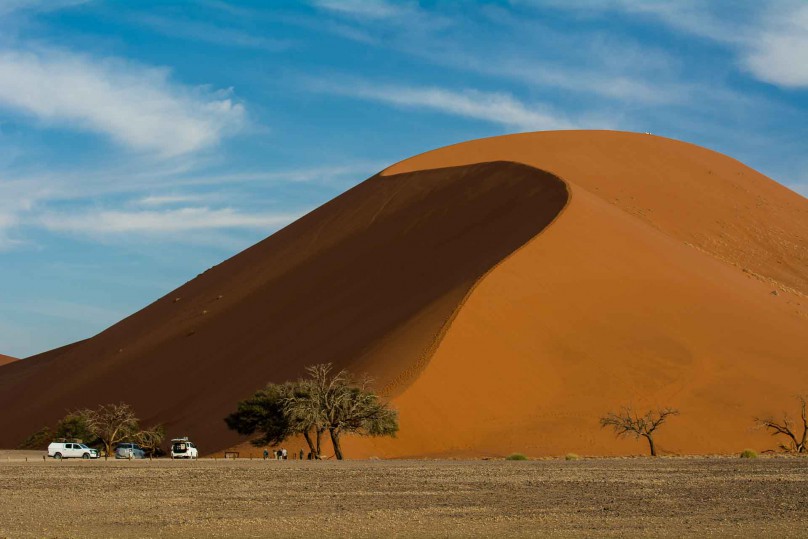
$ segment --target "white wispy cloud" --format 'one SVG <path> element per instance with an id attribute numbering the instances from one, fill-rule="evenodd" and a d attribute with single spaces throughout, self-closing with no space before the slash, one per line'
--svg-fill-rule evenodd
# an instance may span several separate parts
<path id="1" fill-rule="evenodd" d="M 191 153 L 217 144 L 221 138 L 241 128 L 246 120 L 243 105 L 233 101 L 228 91 L 216 92 L 185 86 L 172 82 L 166 69 L 150 67 L 115 58 L 93 58 L 69 52 L 50 49 L 34 51 L 0 51 L 0 107 L 35 117 L 46 125 L 73 127 L 107 135 L 126 147 L 167 157 Z"/>
<path id="2" fill-rule="evenodd" d="M 417 1 L 360 0 L 310 0 L 311 4 L 322 11 L 329 12 L 347 21 L 351 21 L 365 25 L 366 29 L 378 24 L 398 27 L 405 30 L 410 36 L 421 35 L 425 32 L 445 29 L 453 25 L 453 19 L 441 15 L 435 10 L 427 10 L 421 7 Z M 359 38 L 360 42 L 367 39 L 366 33 L 345 32 L 343 27 L 342 36 L 350 39 Z M 325 26 L 323 30 L 328 31 L 339 30 L 337 28 Z"/>
<path id="3" fill-rule="evenodd" d="M 187 207 L 162 211 L 147 211 L 93 210 L 65 213 L 43 213 L 37 218 L 36 225 L 55 232 L 84 234 L 92 236 L 104 236 L 135 233 L 146 234 L 162 234 L 219 229 L 273 229 L 287 224 L 295 219 L 299 215 L 283 214 L 244 213 L 231 208 L 212 209 L 207 207 Z"/>
<path id="4" fill-rule="evenodd" d="M 177 204 L 198 202 L 206 198 L 202 195 L 192 195 L 152 195 L 141 198 L 135 201 L 135 205 L 146 206 L 158 206 L 173 205 Z"/>
<path id="5" fill-rule="evenodd" d="M 0 16 L 17 11 L 36 11 L 40 12 L 51 11 L 75 6 L 88 3 L 92 0 L 0 0 Z"/>
<path id="6" fill-rule="evenodd" d="M 145 26 L 161 34 L 172 37 L 204 42 L 222 46 L 261 49 L 275 52 L 285 50 L 292 46 L 293 42 L 289 40 L 277 39 L 251 33 L 235 28 L 193 20 L 183 19 L 178 20 L 154 15 L 132 15 L 127 16 L 134 23 Z"/>
<path id="7" fill-rule="evenodd" d="M 726 0 L 707 2 L 696 0 L 682 0 L 675 2 L 652 0 L 616 0 L 612 2 L 599 2 L 595 0 L 564 1 L 560 0 L 533 0 L 513 3 L 571 10 L 590 16 L 595 13 L 620 11 L 629 15 L 651 19 L 663 24 L 675 31 L 691 35 L 726 46 L 737 55 L 737 65 L 761 81 L 787 88 L 808 88 L 808 7 L 804 0 L 776 0 L 769 2 L 753 2 L 745 3 Z"/>
<path id="8" fill-rule="evenodd" d="M 0 211 L 0 251 L 6 250 L 19 244 L 19 241 L 14 239 L 9 235 L 11 230 L 17 226 L 18 220 L 16 213 L 12 212 L 6 212 Z"/>
<path id="9" fill-rule="evenodd" d="M 209 173 L 203 173 L 180 162 L 171 161 L 170 165 L 128 162 L 120 167 L 63 171 L 47 171 L 27 176 L 0 170 L 0 252 L 18 248 L 29 242 L 33 232 L 40 228 L 71 235 L 103 239 L 114 232 L 118 241 L 129 239 L 139 241 L 137 234 L 173 241 L 185 241 L 195 239 L 177 232 L 203 229 L 227 231 L 276 229 L 312 208 L 306 207 L 279 214 L 272 209 L 263 214 L 257 207 L 269 208 L 274 202 L 269 195 L 255 192 L 271 184 L 278 186 L 302 183 L 315 184 L 337 192 L 368 177 L 389 165 L 394 158 L 383 160 L 344 162 L 295 168 Z M 217 238 L 217 245 L 228 246 L 227 237 Z M 109 226 L 109 235 L 100 230 Z"/>
<path id="10" fill-rule="evenodd" d="M 473 89 L 453 90 L 436 87 L 421 87 L 374 84 L 356 81 L 352 83 L 335 84 L 312 81 L 309 86 L 314 91 L 379 102 L 403 107 L 432 110 L 441 113 L 499 124 L 509 129 L 524 130 L 558 130 L 575 128 L 576 124 L 562 115 L 551 111 L 548 106 L 538 104 L 528 105 L 507 93 L 501 92 L 484 92 Z"/>
<path id="11" fill-rule="evenodd" d="M 744 64 L 758 79 L 788 88 L 808 88 L 808 4 L 803 3 L 787 10 L 771 12 L 763 20 L 761 27 L 753 35 L 745 55 Z"/>
<path id="12" fill-rule="evenodd" d="M 394 3 L 383 0 L 314 0 L 313 4 L 320 8 L 336 12 L 341 14 L 364 19 L 376 20 L 383 19 L 398 18 L 409 15 L 418 10 L 411 2 L 404 2 Z"/>

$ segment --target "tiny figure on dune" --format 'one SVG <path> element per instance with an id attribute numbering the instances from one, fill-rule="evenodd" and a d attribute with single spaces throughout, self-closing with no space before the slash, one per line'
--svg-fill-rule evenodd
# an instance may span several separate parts
<path id="1" fill-rule="evenodd" d="M 304 458 L 304 453 L 303 449 L 300 449 L 299 454 L 299 460 L 301 460 L 301 462 Z"/>
<path id="2" fill-rule="evenodd" d="M 287 455 L 287 450 L 284 448 L 282 448 L 281 451 L 282 456 L 282 460 L 287 460 L 288 454 Z"/>
<path id="3" fill-rule="evenodd" d="M 263 451 L 263 459 L 266 460 L 268 459 L 269 453 L 268 449 L 265 448 Z"/>

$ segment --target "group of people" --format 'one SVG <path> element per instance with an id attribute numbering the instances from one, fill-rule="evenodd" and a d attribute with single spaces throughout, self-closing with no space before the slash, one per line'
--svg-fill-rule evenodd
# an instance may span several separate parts
<path id="1" fill-rule="evenodd" d="M 272 451 L 273 459 L 278 460 L 288 460 L 288 453 L 286 448 L 280 448 Z M 265 461 L 269 458 L 269 450 L 265 448 L 263 452 L 263 457 Z M 299 454 L 299 459 L 302 460 L 304 459 L 304 453 L 303 449 L 300 449 Z M 309 459 L 311 459 L 311 455 L 309 453 Z"/>

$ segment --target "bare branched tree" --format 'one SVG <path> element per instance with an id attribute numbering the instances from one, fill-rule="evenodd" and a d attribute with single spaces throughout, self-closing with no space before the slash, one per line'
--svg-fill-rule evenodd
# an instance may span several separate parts
<path id="1" fill-rule="evenodd" d="M 103 444 L 107 455 L 112 455 L 112 449 L 115 444 L 131 439 L 139 432 L 138 420 L 133 409 L 127 403 L 101 405 L 96 410 L 88 409 L 77 412 L 84 418 L 89 429 Z"/>
<path id="2" fill-rule="evenodd" d="M 386 403 L 382 402 L 377 395 L 368 389 L 371 382 L 370 378 L 365 378 L 359 386 L 347 385 L 339 387 L 325 411 L 329 432 L 337 459 L 342 460 L 343 456 L 340 440 L 342 433 L 353 433 L 368 436 L 394 436 L 398 430 L 397 412 L 389 408 Z"/>
<path id="3" fill-rule="evenodd" d="M 779 444 L 780 449 L 790 452 L 803 453 L 808 452 L 808 426 L 807 399 L 805 395 L 799 395 L 796 397 L 800 404 L 801 426 L 796 425 L 785 412 L 781 421 L 776 420 L 772 415 L 764 418 L 756 418 L 755 422 L 761 427 L 771 431 L 772 436 L 787 436 L 788 442 Z M 798 433 L 801 427 L 802 433 Z"/>
<path id="4" fill-rule="evenodd" d="M 673 408 L 666 407 L 655 411 L 649 411 L 642 415 L 637 414 L 630 406 L 625 406 L 616 413 L 611 412 L 600 419 L 601 428 L 612 427 L 618 438 L 631 435 L 638 439 L 643 436 L 648 441 L 650 450 L 651 456 L 657 456 L 656 447 L 654 441 L 654 432 L 666 421 L 668 417 L 678 415 L 679 411 Z"/>
<path id="5" fill-rule="evenodd" d="M 166 437 L 165 428 L 159 424 L 150 428 L 137 432 L 133 437 L 133 438 L 149 456 L 159 456 L 161 449 L 161 445 Z"/>
<path id="6" fill-rule="evenodd" d="M 285 411 L 292 431 L 302 433 L 311 453 L 315 459 L 321 459 L 321 444 L 322 436 L 326 429 L 325 418 L 320 405 L 319 388 L 314 380 L 300 380 L 294 386 L 290 394 L 285 401 Z M 315 439 L 311 439 L 314 432 Z"/>
<path id="7" fill-rule="evenodd" d="M 309 394 L 290 407 L 291 411 L 302 408 L 306 417 L 317 434 L 317 454 L 319 458 L 321 434 L 328 430 L 334 449 L 336 458 L 341 461 L 344 457 L 341 445 L 341 436 L 344 432 L 372 436 L 394 436 L 398 429 L 397 413 L 389 408 L 370 388 L 372 380 L 366 376 L 357 384 L 345 369 L 334 373 L 332 364 L 321 364 L 306 368 L 311 380 L 298 382 L 300 387 L 308 387 Z"/>

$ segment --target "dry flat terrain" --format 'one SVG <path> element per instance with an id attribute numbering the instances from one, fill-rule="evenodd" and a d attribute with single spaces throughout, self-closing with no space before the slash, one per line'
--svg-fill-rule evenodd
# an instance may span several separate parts
<path id="1" fill-rule="evenodd" d="M 764 536 L 795 537 L 808 535 L 808 458 L 771 458 L 752 460 L 717 458 L 550 460 L 522 462 L 492 461 L 374 461 L 320 462 L 235 460 L 101 462 L 10 460 L 0 457 L 0 537 L 187 537 L 348 536 L 469 536 L 473 535 L 546 536 Z"/>

